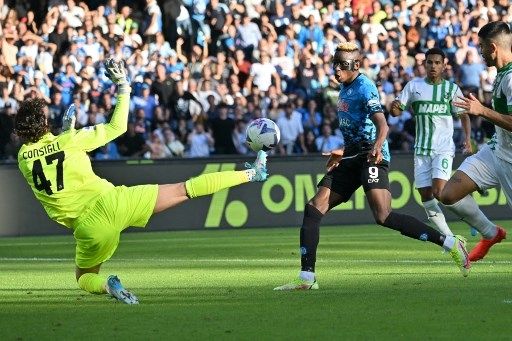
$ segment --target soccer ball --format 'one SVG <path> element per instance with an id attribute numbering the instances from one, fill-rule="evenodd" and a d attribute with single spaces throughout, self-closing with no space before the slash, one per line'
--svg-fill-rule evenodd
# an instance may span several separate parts
<path id="1" fill-rule="evenodd" d="M 278 143 L 280 139 L 280 131 L 278 127 L 275 122 L 269 119 L 265 118 L 258 118 L 258 119 L 251 121 L 247 127 L 246 134 L 247 138 L 246 141 L 248 145 L 252 150 L 257 152 L 258 150 L 268 151 L 274 148 Z"/>

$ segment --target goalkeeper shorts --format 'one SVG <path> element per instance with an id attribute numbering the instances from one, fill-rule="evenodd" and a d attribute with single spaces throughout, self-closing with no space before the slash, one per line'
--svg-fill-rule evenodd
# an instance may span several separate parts
<path id="1" fill-rule="evenodd" d="M 91 208 L 74 223 L 74 236 L 76 240 L 76 248 L 75 263 L 80 268 L 91 268 L 104 262 L 112 256 L 118 245 L 121 232 L 129 226 L 140 227 L 145 227 L 154 210 L 158 193 L 158 185 L 142 185 L 133 187 L 117 186 L 101 196 Z"/>

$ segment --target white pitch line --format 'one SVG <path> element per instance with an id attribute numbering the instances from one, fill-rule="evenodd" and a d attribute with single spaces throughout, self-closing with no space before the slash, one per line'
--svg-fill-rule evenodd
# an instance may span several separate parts
<path id="1" fill-rule="evenodd" d="M 209 262 L 222 263 L 230 262 L 243 263 L 283 263 L 296 262 L 296 259 L 253 259 L 232 258 L 216 259 L 184 259 L 162 258 L 115 258 L 110 260 L 110 262 L 127 262 L 131 261 L 136 262 L 144 262 L 148 261 L 161 262 L 174 262 L 197 263 Z M 452 261 L 434 260 L 413 260 L 409 259 L 393 260 L 381 260 L 359 259 L 341 259 L 339 260 L 318 260 L 319 263 L 352 263 L 356 264 L 367 263 L 383 264 L 387 263 L 400 264 L 452 264 Z M 75 260 L 73 258 L 33 257 L 0 257 L 0 261 L 29 262 L 33 261 L 38 262 L 70 262 Z M 512 261 L 479 261 L 478 264 L 490 264 L 505 265 L 512 264 Z"/>

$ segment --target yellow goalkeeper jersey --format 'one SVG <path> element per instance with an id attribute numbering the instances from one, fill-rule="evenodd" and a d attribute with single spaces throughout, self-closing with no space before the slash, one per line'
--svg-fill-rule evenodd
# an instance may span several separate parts
<path id="1" fill-rule="evenodd" d="M 50 218 L 72 229 L 74 220 L 78 217 L 104 193 L 114 187 L 110 182 L 97 176 L 93 171 L 89 157 L 86 153 L 106 144 L 126 131 L 127 125 L 130 99 L 129 94 L 120 94 L 111 121 L 106 124 L 101 124 L 77 130 L 71 129 L 57 136 L 47 132 L 38 142 L 24 144 L 18 154 L 18 164 L 20 170 Z"/>

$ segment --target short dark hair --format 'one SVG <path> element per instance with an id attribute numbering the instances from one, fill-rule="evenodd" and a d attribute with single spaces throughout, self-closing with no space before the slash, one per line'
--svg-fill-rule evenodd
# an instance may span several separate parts
<path id="1" fill-rule="evenodd" d="M 434 47 L 430 49 L 425 53 L 425 59 L 430 55 L 439 55 L 443 57 L 443 61 L 446 57 L 446 55 L 442 49 L 438 47 Z"/>
<path id="2" fill-rule="evenodd" d="M 33 98 L 22 101 L 15 117 L 15 132 L 22 140 L 30 142 L 37 142 L 42 136 L 48 132 L 48 126 L 45 114 L 46 102 L 41 98 Z"/>
<path id="3" fill-rule="evenodd" d="M 478 37 L 485 39 L 494 39 L 504 34 L 509 35 L 511 34 L 511 30 L 509 25 L 505 22 L 501 21 L 495 21 L 486 24 L 482 27 L 478 33 Z"/>

